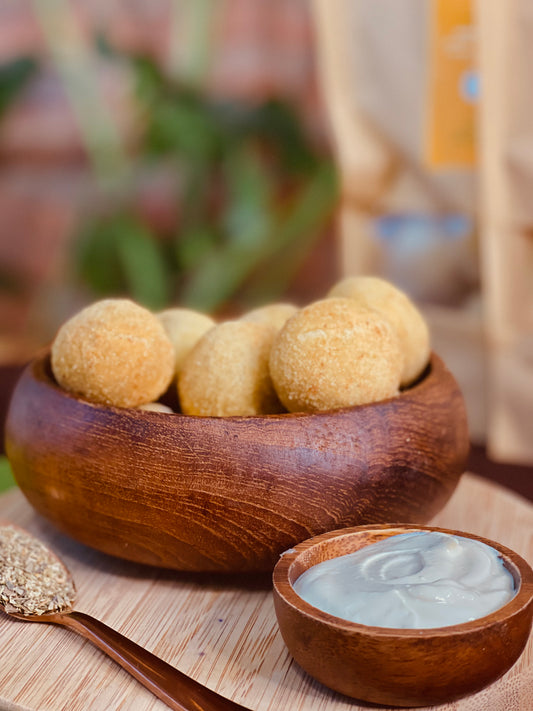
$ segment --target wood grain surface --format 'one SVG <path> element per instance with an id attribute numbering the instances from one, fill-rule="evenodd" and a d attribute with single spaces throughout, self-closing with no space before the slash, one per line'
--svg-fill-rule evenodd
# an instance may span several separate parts
<path id="1" fill-rule="evenodd" d="M 94 615 L 205 685 L 255 711 L 360 711 L 371 708 L 332 692 L 313 680 L 293 663 L 279 634 L 273 607 L 270 576 L 197 574 L 153 569 L 106 556 L 72 541 L 35 513 L 17 489 L 0 497 L 0 517 L 25 527 L 53 547 L 73 572 L 78 590 L 77 609 Z M 14 621 L 3 615 L 0 620 L 0 708 L 4 711 L 161 711 L 167 707 L 94 647 L 71 632 L 51 626 Z M 509 546 L 531 563 L 533 559 L 533 507 L 523 499 L 476 476 L 466 474 L 446 508 L 431 522 L 436 525 L 476 533 Z M 533 706 L 533 635 L 522 656 L 505 676 L 479 693 L 456 702 L 439 706 L 439 711 L 529 711 Z"/>

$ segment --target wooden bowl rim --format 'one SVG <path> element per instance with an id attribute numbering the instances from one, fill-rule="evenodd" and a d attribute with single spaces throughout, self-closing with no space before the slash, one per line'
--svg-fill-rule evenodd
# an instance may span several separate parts
<path id="1" fill-rule="evenodd" d="M 464 636 L 490 627 L 512 617 L 531 604 L 533 597 L 533 570 L 524 558 L 508 547 L 479 535 L 458 530 L 426 525 L 392 524 L 375 524 L 356 526 L 327 532 L 303 541 L 282 554 L 273 571 L 273 587 L 278 596 L 288 605 L 312 621 L 317 621 L 339 631 L 376 638 L 427 639 L 459 635 Z M 519 582 L 517 591 L 513 598 L 500 608 L 487 615 L 472 621 L 435 628 L 393 628 L 365 625 L 340 618 L 323 611 L 302 599 L 294 590 L 292 576 L 297 560 L 309 550 L 323 543 L 345 537 L 358 537 L 369 532 L 383 532 L 388 537 L 402 532 L 425 531 L 435 531 L 474 539 L 492 547 L 498 551 L 508 569 Z M 533 618 L 533 604 L 528 618 Z"/>
<path id="2" fill-rule="evenodd" d="M 47 348 L 32 360 L 25 369 L 30 372 L 32 377 L 61 396 L 90 408 L 119 416 L 127 413 L 129 417 L 161 419 L 167 417 L 174 421 L 183 418 L 200 421 L 254 422 L 269 421 L 285 421 L 289 419 L 330 417 L 355 412 L 363 411 L 367 408 L 372 408 L 410 399 L 421 400 L 433 385 L 447 376 L 453 378 L 440 357 L 432 351 L 427 365 L 423 372 L 413 384 L 401 390 L 398 395 L 380 400 L 355 406 L 310 412 L 288 412 L 259 415 L 235 416 L 213 416 L 187 415 L 180 412 L 166 413 L 148 410 L 142 410 L 137 407 L 123 408 L 104 404 L 89 400 L 63 389 L 56 381 L 51 370 L 51 350 Z"/>

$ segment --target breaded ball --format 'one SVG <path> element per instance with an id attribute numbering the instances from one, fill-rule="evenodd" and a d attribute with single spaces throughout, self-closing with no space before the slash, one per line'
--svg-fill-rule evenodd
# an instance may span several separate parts
<path id="1" fill-rule="evenodd" d="M 401 378 L 401 386 L 405 387 L 415 381 L 427 366 L 430 355 L 430 335 L 426 321 L 419 310 L 406 294 L 392 284 L 380 278 L 371 276 L 355 276 L 346 278 L 337 283 L 330 291 L 328 296 L 352 298 L 376 310 L 387 317 L 397 332 L 404 358 L 404 367 Z"/>
<path id="2" fill-rule="evenodd" d="M 244 314 L 240 320 L 265 323 L 270 324 L 278 330 L 282 328 L 288 319 L 297 312 L 298 308 L 292 304 L 280 302 L 282 303 L 273 303 L 258 307 Z"/>
<path id="3" fill-rule="evenodd" d="M 95 402 L 122 407 L 133 407 L 158 399 L 171 383 L 174 358 L 172 345 L 160 322 L 150 311 L 127 299 L 107 299 L 95 303 L 85 308 L 69 320 L 60 328 L 52 345 L 51 356 L 52 371 L 59 385 L 64 389 Z"/>
<path id="4" fill-rule="evenodd" d="M 267 324 L 236 320 L 222 323 L 209 330 L 200 340 L 186 358 L 178 379 L 178 391 L 182 412 L 191 415 L 215 416 L 256 415 L 280 412 L 282 408 L 274 390 L 269 373 L 268 364 L 270 349 L 276 330 Z"/>
<path id="5" fill-rule="evenodd" d="M 174 376 L 177 377 L 181 369 L 182 364 L 186 356 L 199 339 L 211 328 L 215 325 L 215 321 L 208 315 L 185 308 L 176 307 L 168 309 L 156 315 L 162 324 L 174 348 Z"/>
<path id="6" fill-rule="evenodd" d="M 381 400 L 398 394 L 403 361 L 397 336 L 389 322 L 378 312 L 350 299 L 331 298 L 312 303 L 290 318 L 275 338 L 270 354 L 270 372 L 278 396 L 288 410 L 294 412 L 309 412 L 347 407 Z"/>

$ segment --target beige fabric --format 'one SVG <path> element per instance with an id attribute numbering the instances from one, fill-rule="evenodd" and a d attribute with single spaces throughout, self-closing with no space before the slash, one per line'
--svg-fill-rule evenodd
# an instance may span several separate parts
<path id="1" fill-rule="evenodd" d="M 444 169 L 428 169 L 429 156 L 426 137 L 431 123 L 428 108 L 431 63 L 427 61 L 432 17 L 427 0 L 381 0 L 378 4 L 361 0 L 337 0 L 333 5 L 325 0 L 314 0 L 315 21 L 321 78 L 342 176 L 344 201 L 341 217 L 343 269 L 345 273 L 381 273 L 416 299 L 437 302 L 456 301 L 477 282 L 478 272 L 474 224 L 460 239 L 442 239 L 437 228 L 424 243 L 416 235 L 417 225 L 408 226 L 400 240 L 379 239 L 375 215 L 405 215 L 432 219 L 442 215 L 463 215 L 467 224 L 476 216 L 473 201 L 476 188 L 476 175 L 471 165 L 446 165 Z M 467 54 L 473 43 L 469 35 L 466 40 Z"/>
<path id="2" fill-rule="evenodd" d="M 480 120 L 480 152 L 481 197 L 480 208 L 483 239 L 482 243 L 483 295 L 488 354 L 487 388 L 488 392 L 488 424 L 487 439 L 490 450 L 496 458 L 533 463 L 533 277 L 533 208 L 531 200 L 533 185 L 533 102 L 530 89 L 530 63 L 532 58 L 533 12 L 529 0 L 515 0 L 502 4 L 495 0 L 477 0 L 477 11 L 479 26 L 480 68 L 483 75 L 483 99 Z"/>
<path id="3" fill-rule="evenodd" d="M 382 275 L 407 292 L 427 314 L 435 344 L 451 354 L 452 368 L 466 396 L 474 439 L 486 441 L 494 459 L 533 464 L 533 192 L 533 103 L 529 78 L 533 55 L 533 9 L 529 0 L 380 0 L 379 4 L 360 0 L 313 0 L 320 73 L 342 179 L 343 198 L 339 224 L 343 275 L 369 273 Z M 473 159 L 460 147 L 446 164 L 446 149 L 435 151 L 434 140 L 463 140 L 468 129 L 468 109 L 453 97 L 455 74 L 470 65 L 481 74 L 481 98 L 472 114 Z M 407 230 L 391 239 L 379 234 L 380 216 L 407 216 Z M 464 221 L 465 229 L 453 238 L 439 234 L 439 217 L 445 214 Z M 409 221 L 414 216 L 427 220 L 423 237 Z M 470 18 L 450 28 L 446 23 L 453 14 Z M 457 110 L 457 120 L 435 115 L 436 104 L 441 112 Z M 438 94 L 450 92 L 450 106 Z M 448 136 L 434 135 L 448 129 Z"/>

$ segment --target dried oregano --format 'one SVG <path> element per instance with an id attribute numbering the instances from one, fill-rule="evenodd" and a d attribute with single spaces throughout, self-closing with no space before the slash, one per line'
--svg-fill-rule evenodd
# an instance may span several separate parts
<path id="1" fill-rule="evenodd" d="M 41 542 L 21 529 L 9 525 L 0 527 L 0 602 L 6 611 L 27 615 L 39 615 L 49 612 L 60 612 L 71 607 L 75 598 L 75 587 L 68 571 L 58 558 Z"/>

